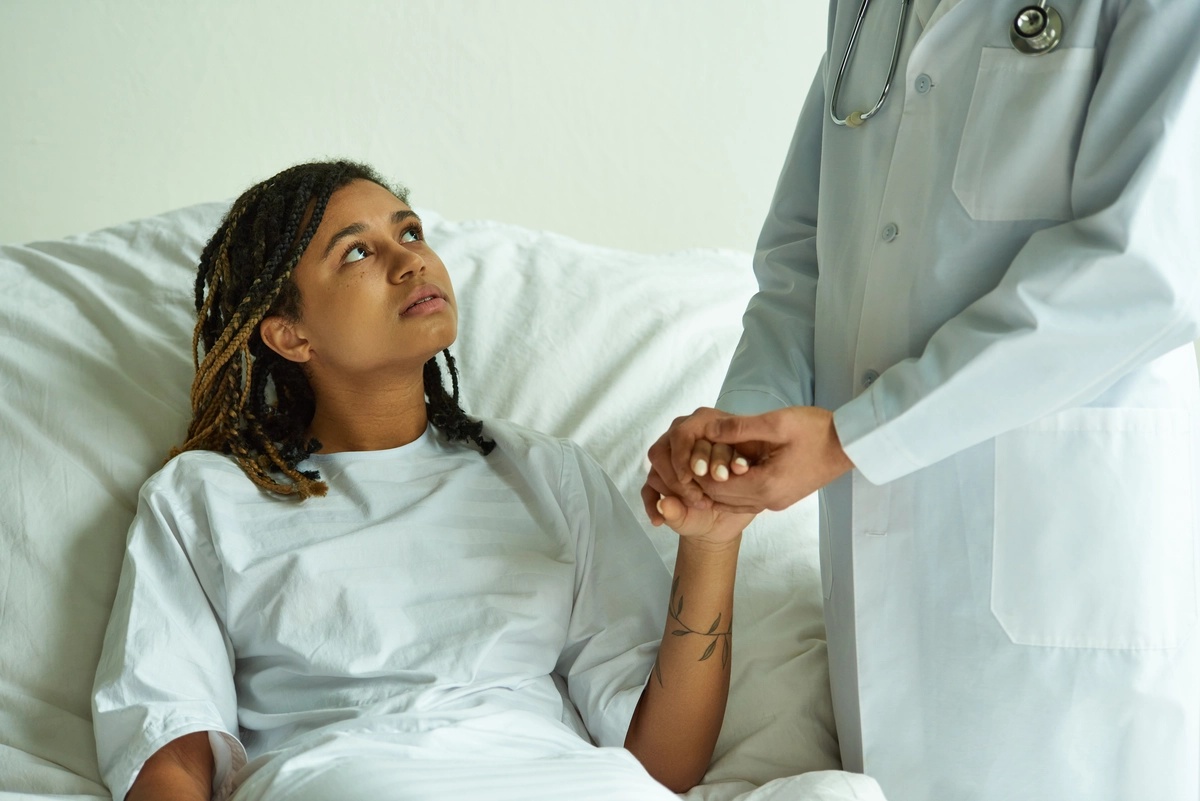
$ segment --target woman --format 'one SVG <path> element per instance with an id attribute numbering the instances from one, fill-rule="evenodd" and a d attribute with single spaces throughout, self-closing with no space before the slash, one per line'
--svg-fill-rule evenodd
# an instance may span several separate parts
<path id="1" fill-rule="evenodd" d="M 446 268 L 424 240 L 418 216 L 367 167 L 335 161 L 298 165 L 249 189 L 235 202 L 201 256 L 197 285 L 196 370 L 189 437 L 171 461 L 143 487 L 96 682 L 94 717 L 101 767 L 115 799 L 262 798 L 515 798 L 662 797 L 687 789 L 703 777 L 720 727 L 728 688 L 733 585 L 740 534 L 751 517 L 690 510 L 669 499 L 660 511 L 681 536 L 673 584 L 620 494 L 578 447 L 498 420 L 472 421 L 458 406 L 457 374 L 447 349 L 457 334 L 457 306 Z M 443 352 L 454 391 L 445 391 L 436 358 Z"/>

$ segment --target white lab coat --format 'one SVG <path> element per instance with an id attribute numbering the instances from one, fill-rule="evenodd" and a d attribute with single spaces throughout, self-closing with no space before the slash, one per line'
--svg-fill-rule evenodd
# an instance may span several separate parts
<path id="1" fill-rule="evenodd" d="M 876 776 L 890 801 L 1193 801 L 1200 796 L 1200 652 L 1196 590 L 1200 472 L 1200 392 L 1191 341 L 1200 334 L 1200 7 L 1198 0 L 1054 0 L 1066 23 L 1059 49 L 1037 57 L 1016 53 L 1007 35 L 1021 1 L 955 0 L 918 4 L 908 21 L 891 94 L 878 115 L 856 130 L 830 123 L 828 99 L 860 2 L 831 3 L 829 49 L 801 115 L 758 246 L 755 265 L 759 281 L 718 406 L 741 414 L 811 403 L 834 410 L 837 432 L 857 468 L 821 492 L 821 553 L 835 710 L 845 767 Z M 838 116 L 873 105 L 888 71 L 898 4 L 875 1 L 842 88 Z"/>

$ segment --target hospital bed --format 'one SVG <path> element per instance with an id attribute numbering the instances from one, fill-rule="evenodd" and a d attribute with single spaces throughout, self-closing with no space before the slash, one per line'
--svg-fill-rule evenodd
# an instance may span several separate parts
<path id="1" fill-rule="evenodd" d="M 0 801 L 49 798 L 108 801 L 99 777 L 89 712 L 91 684 L 139 486 L 180 439 L 187 422 L 194 264 L 226 205 L 212 202 L 58 241 L 0 247 L 0 666 Z M 708 249 L 649 256 L 586 245 L 562 236 L 488 221 L 453 222 L 423 209 L 428 238 L 450 270 L 462 308 L 456 353 L 467 411 L 512 420 L 578 441 L 606 467 L 641 519 L 665 563 L 673 562 L 675 535 L 648 525 L 638 499 L 647 447 L 675 416 L 712 402 L 739 334 L 741 312 L 754 287 L 748 254 Z M 757 519 L 745 536 L 738 579 L 732 693 L 715 758 L 703 784 L 684 796 L 695 801 L 754 799 L 882 800 L 871 780 L 839 771 L 821 610 L 815 503 L 811 501 Z"/>

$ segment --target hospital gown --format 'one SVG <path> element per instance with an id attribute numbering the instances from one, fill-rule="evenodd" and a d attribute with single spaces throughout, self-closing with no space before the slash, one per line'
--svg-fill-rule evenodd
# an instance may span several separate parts
<path id="1" fill-rule="evenodd" d="M 216 798 L 405 798 L 673 798 L 620 746 L 658 649 L 670 577 L 627 505 L 597 464 L 572 444 L 498 421 L 485 421 L 485 431 L 498 445 L 490 455 L 448 441 L 432 428 L 413 443 L 390 450 L 312 455 L 301 469 L 317 469 L 330 488 L 327 496 L 301 502 L 259 491 L 228 456 L 190 451 L 168 463 L 142 490 L 96 681 L 94 721 L 102 772 L 117 801 L 124 797 L 145 760 L 168 742 L 189 732 L 208 731 L 216 758 Z"/>

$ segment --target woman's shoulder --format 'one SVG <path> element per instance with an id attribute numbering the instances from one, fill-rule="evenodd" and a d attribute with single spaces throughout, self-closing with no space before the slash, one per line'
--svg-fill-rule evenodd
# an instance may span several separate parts
<path id="1" fill-rule="evenodd" d="M 225 492 L 247 488 L 256 489 L 233 456 L 207 450 L 194 450 L 181 453 L 173 457 L 156 472 L 147 479 L 142 488 L 142 494 L 196 495 L 216 486 Z"/>
<path id="2" fill-rule="evenodd" d="M 548 472 L 552 470 L 559 481 L 570 481 L 572 476 L 595 480 L 604 473 L 603 469 L 583 446 L 571 439 L 536 430 L 508 420 L 483 418 L 484 434 L 496 442 L 497 450 L 502 452 L 508 460 L 538 465 Z"/>
<path id="3" fill-rule="evenodd" d="M 497 447 L 506 452 L 543 449 L 560 450 L 570 441 L 563 438 L 530 428 L 510 420 L 484 417 L 479 418 L 483 425 L 484 436 L 494 441 Z"/>
<path id="4" fill-rule="evenodd" d="M 233 456 L 210 450 L 189 450 L 172 457 L 154 476 L 163 476 L 184 475 L 192 477 L 207 474 L 218 474 L 241 473 L 241 468 Z"/>
<path id="5" fill-rule="evenodd" d="M 484 427 L 483 434 L 494 441 L 498 449 L 511 458 L 536 457 L 553 458 L 559 465 L 564 461 L 593 461 L 584 448 L 572 439 L 536 430 L 512 421 L 498 418 L 480 418 Z"/>

